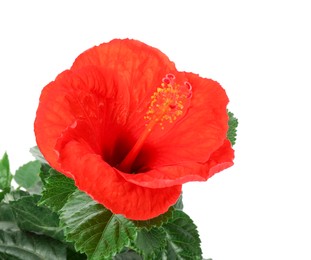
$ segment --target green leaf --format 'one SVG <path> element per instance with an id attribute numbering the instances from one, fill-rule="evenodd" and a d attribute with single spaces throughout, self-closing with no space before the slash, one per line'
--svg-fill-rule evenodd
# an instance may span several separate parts
<path id="1" fill-rule="evenodd" d="M 164 229 L 162 228 L 153 228 L 150 230 L 142 229 L 138 232 L 136 241 L 135 242 L 135 246 L 138 250 L 143 256 L 144 258 L 142 259 L 155 259 L 156 255 L 160 253 L 166 246 L 167 244 L 166 237 L 166 233 Z"/>
<path id="2" fill-rule="evenodd" d="M 16 221 L 14 213 L 9 203 L 11 201 L 17 200 L 24 196 L 28 196 L 30 194 L 26 192 L 21 190 L 16 190 L 6 194 L 5 195 L 3 200 L 0 204 L 0 229 L 3 230 L 19 230 L 19 228 Z"/>
<path id="3" fill-rule="evenodd" d="M 19 229 L 15 221 L 15 217 L 9 205 L 5 203 L 0 203 L 0 230 L 17 230 Z"/>
<path id="4" fill-rule="evenodd" d="M 233 145 L 234 145 L 236 141 L 237 129 L 238 123 L 238 119 L 234 117 L 234 114 L 232 112 L 228 111 L 229 120 L 228 122 L 229 128 L 227 133 L 227 137 L 231 143 Z"/>
<path id="5" fill-rule="evenodd" d="M 41 196 L 37 195 L 23 197 L 16 201 L 11 201 L 9 204 L 15 216 L 16 221 L 20 229 L 28 231 L 46 235 L 61 241 L 65 240 L 64 239 L 62 228 L 59 225 L 59 218 L 57 214 L 52 212 L 51 210 L 45 207 L 36 206 Z"/>
<path id="6" fill-rule="evenodd" d="M 0 203 L 0 221 L 15 221 L 15 218 L 12 211 L 10 206 L 8 204 L 4 203 Z"/>
<path id="7" fill-rule="evenodd" d="M 22 187 L 23 187 L 27 190 L 33 188 L 38 185 L 41 180 L 39 175 L 41 166 L 41 163 L 38 161 L 31 161 L 20 167 L 16 172 L 14 178 L 17 183 L 18 184 Z"/>
<path id="8" fill-rule="evenodd" d="M 47 162 L 41 153 L 38 147 L 36 145 L 34 148 L 33 146 L 30 150 L 30 152 L 34 157 L 34 158 L 44 164 L 48 164 Z"/>
<path id="9" fill-rule="evenodd" d="M 4 259 L 13 259 L 24 260 L 28 259 L 35 260 L 66 260 L 66 247 L 61 243 L 52 239 L 42 236 L 30 233 L 19 231 L 6 231 L 0 230 L 0 256 Z"/>
<path id="10" fill-rule="evenodd" d="M 197 229 L 190 217 L 182 211 L 176 210 L 173 214 L 173 218 L 166 224 L 162 226 L 166 233 L 167 244 L 166 249 L 161 252 L 155 259 L 187 259 L 191 260 L 198 259 L 202 259 L 202 250 L 201 252 L 199 233 L 198 235 Z"/>
<path id="11" fill-rule="evenodd" d="M 112 259 L 114 260 L 144 260 L 140 255 L 133 251 L 126 251 L 128 252 L 123 252 L 117 255 Z"/>
<path id="12" fill-rule="evenodd" d="M 0 252 L 0 260 L 17 260 L 19 259 L 13 256 L 10 256 L 6 254 Z"/>
<path id="13" fill-rule="evenodd" d="M 7 153 L 4 153 L 4 154 L 1 160 L 0 161 L 0 190 L 4 191 L 4 190 L 8 188 L 10 189 L 12 177 L 13 177 L 10 171 L 9 161 Z M 3 199 L 3 195 L 1 195 L 2 197 Z"/>
<path id="14" fill-rule="evenodd" d="M 5 203 L 9 203 L 10 201 L 14 201 L 18 200 L 23 197 L 31 195 L 27 192 L 22 190 L 14 190 L 12 191 L 11 192 L 6 194 L 3 201 Z"/>
<path id="15" fill-rule="evenodd" d="M 44 186 L 46 183 L 46 179 L 51 176 L 50 170 L 51 172 L 52 170 L 55 171 L 55 170 L 51 168 L 48 164 L 42 164 L 41 167 L 39 176 L 40 176 L 42 183 Z"/>
<path id="16" fill-rule="evenodd" d="M 73 180 L 58 172 L 53 169 L 50 169 L 49 174 L 50 172 L 50 177 L 48 177 L 45 181 L 44 189 L 42 193 L 42 197 L 39 202 L 38 205 L 45 205 L 55 212 L 57 212 L 64 206 L 67 201 L 69 196 L 77 189 L 75 185 Z"/>
<path id="17" fill-rule="evenodd" d="M 4 188 L 3 191 L 0 192 L 0 202 L 4 199 L 5 195 L 10 192 L 10 188 L 8 187 L 6 188 Z"/>
<path id="18" fill-rule="evenodd" d="M 76 190 L 69 198 L 67 202 L 61 210 L 60 220 L 61 219 L 67 241 L 74 242 L 77 251 L 86 253 L 89 259 L 98 260 L 107 258 L 110 259 L 117 253 L 129 245 L 131 241 L 135 240 L 137 232 L 133 223 L 121 215 L 116 215 L 111 212 L 100 204 L 97 203 L 83 192 Z"/>
<path id="19" fill-rule="evenodd" d="M 157 217 L 148 220 L 142 221 L 133 221 L 136 227 L 140 228 L 144 228 L 149 230 L 152 228 L 156 227 L 160 227 L 164 224 L 168 222 L 172 217 L 173 211 L 174 211 L 174 207 L 170 207 L 168 211 L 166 213 L 162 214 Z"/>
<path id="20" fill-rule="evenodd" d="M 84 254 L 81 254 L 77 252 L 75 252 L 75 251 L 68 248 L 67 249 L 67 260 L 86 260 L 87 258 L 88 257 Z"/>
<path id="21" fill-rule="evenodd" d="M 5 231 L 15 231 L 19 230 L 19 229 L 15 222 L 9 221 L 0 221 L 0 230 Z"/>
<path id="22" fill-rule="evenodd" d="M 177 210 L 183 210 L 183 206 L 182 195 L 182 193 L 173 207 Z"/>

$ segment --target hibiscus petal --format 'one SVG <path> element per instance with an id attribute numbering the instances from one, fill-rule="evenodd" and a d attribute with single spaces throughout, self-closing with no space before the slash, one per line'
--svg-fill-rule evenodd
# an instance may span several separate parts
<path id="1" fill-rule="evenodd" d="M 62 94 L 66 92 L 67 85 L 61 82 L 57 81 L 58 82 L 52 82 L 43 89 L 40 97 L 40 101 L 38 109 L 36 115 L 36 119 L 34 125 L 35 134 L 37 143 L 40 150 L 46 159 L 54 168 L 58 169 L 60 168 L 57 162 L 58 156 L 56 152 L 53 148 L 55 146 L 57 138 L 58 138 L 63 130 L 71 124 L 72 124 L 75 118 L 70 111 L 69 105 L 66 101 L 66 97 Z M 65 71 L 63 75 L 71 72 Z M 62 75 L 58 76 L 62 78 Z"/>
<path id="2" fill-rule="evenodd" d="M 222 146 L 212 154 L 207 162 L 202 164 L 193 162 L 185 162 L 181 164 L 177 165 L 158 167 L 149 171 L 139 174 L 132 174 L 120 173 L 126 181 L 145 187 L 154 188 L 160 188 L 169 187 L 175 185 L 180 185 L 187 182 L 194 181 L 205 181 L 216 173 L 221 171 L 233 165 L 234 154 L 234 150 L 231 148 L 231 143 L 226 139 Z"/>
<path id="3" fill-rule="evenodd" d="M 74 141 L 65 142 L 72 139 L 73 141 L 78 133 L 73 134 L 75 129 L 72 129 L 69 135 L 74 134 L 71 138 L 66 137 L 66 141 L 60 138 L 58 147 L 60 155 L 60 162 L 63 169 L 69 173 L 74 174 L 77 187 L 91 196 L 95 200 L 102 204 L 116 214 L 122 214 L 130 219 L 139 220 L 146 220 L 157 216 L 167 211 L 169 207 L 173 205 L 177 200 L 181 193 L 181 186 L 177 185 L 167 188 L 154 189 L 142 187 L 132 183 L 128 182 L 120 176 L 119 171 L 112 167 L 102 160 L 101 156 L 91 151 L 88 145 L 82 142 Z M 76 128 L 78 132 L 82 129 Z"/>

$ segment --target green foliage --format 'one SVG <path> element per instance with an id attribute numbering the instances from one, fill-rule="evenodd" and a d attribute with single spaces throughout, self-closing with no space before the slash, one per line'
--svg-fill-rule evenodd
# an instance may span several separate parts
<path id="1" fill-rule="evenodd" d="M 229 120 L 228 122 L 229 128 L 227 133 L 227 137 L 231 143 L 233 145 L 234 145 L 236 141 L 237 129 L 238 123 L 238 119 L 234 117 L 234 114 L 232 112 L 228 111 Z"/>
<path id="2" fill-rule="evenodd" d="M 34 157 L 34 158 L 43 164 L 47 164 L 47 162 L 41 153 L 38 147 L 36 145 L 34 148 L 33 146 L 30 150 L 30 152 Z"/>
<path id="3" fill-rule="evenodd" d="M 5 195 L 4 199 L 0 204 L 0 230 L 3 231 L 3 241 L 0 237 L 0 259 L 53 259 L 54 255 L 58 257 L 58 253 L 47 255 L 47 258 L 41 258 L 41 254 L 37 254 L 37 250 L 45 250 L 45 246 L 48 253 L 54 248 L 49 246 L 49 243 L 56 244 L 61 250 L 65 247 L 67 258 L 54 258 L 56 259 L 79 260 L 85 260 L 87 256 L 77 253 L 72 249 L 70 244 L 65 241 L 62 229 L 59 224 L 59 216 L 48 208 L 36 206 L 40 196 L 38 195 L 31 195 L 27 192 L 20 190 L 15 190 Z M 12 253 L 9 249 L 7 252 L 1 251 L 1 246 L 6 249 L 6 248 L 10 247 L 10 237 L 19 245 L 12 245 L 17 251 Z M 51 242 L 45 243 L 44 247 L 40 248 L 36 248 L 38 243 L 36 241 L 41 239 Z M 30 254 L 21 257 L 25 250 Z M 14 231 L 21 231 L 18 233 L 11 233 Z M 5 239 L 9 239 L 7 245 Z M 33 244 L 34 248 L 30 248 Z M 35 258 L 37 256 L 40 258 Z"/>
<path id="4" fill-rule="evenodd" d="M 3 201 L 5 203 L 9 203 L 11 201 L 16 201 L 23 197 L 28 196 L 29 196 L 29 193 L 25 191 L 21 190 L 15 190 L 11 191 L 12 192 L 6 194 Z"/>
<path id="5" fill-rule="evenodd" d="M 3 194 L 0 193 L 0 199 L 4 197 L 4 194 L 10 190 L 11 181 L 13 176 L 12 175 L 10 172 L 10 168 L 9 161 L 7 153 L 5 153 L 0 161 L 0 192 L 2 189 Z"/>
<path id="6" fill-rule="evenodd" d="M 10 192 L 10 188 L 8 187 L 4 188 L 1 192 L 0 190 L 0 202 L 4 199 L 5 195 Z"/>
<path id="7" fill-rule="evenodd" d="M 9 205 L 4 203 L 0 203 L 0 230 L 17 230 L 19 229 L 15 221 L 15 217 Z"/>
<path id="8" fill-rule="evenodd" d="M 12 178 L 12 176 L 10 172 L 10 168 L 9 161 L 7 153 L 4 153 L 4 154 L 1 160 L 0 161 L 0 189 L 2 189 L 10 186 L 10 181 Z"/>
<path id="9" fill-rule="evenodd" d="M 144 259 L 155 259 L 156 255 L 157 255 L 163 251 L 167 244 L 166 235 L 166 231 L 162 228 L 153 228 L 149 230 L 143 229 L 139 230 L 136 241 L 135 242 L 135 246 L 140 253 L 144 256 Z"/>
<path id="10" fill-rule="evenodd" d="M 202 252 L 200 246 L 200 240 L 198 232 L 196 227 L 193 222 L 188 215 L 181 211 L 177 210 L 173 213 L 173 217 L 168 224 L 163 225 L 163 229 L 166 231 L 167 246 L 155 259 L 173 259 L 187 259 L 191 260 L 198 259 L 202 259 Z"/>
<path id="11" fill-rule="evenodd" d="M 183 210 L 182 195 L 178 200 L 167 212 L 155 218 L 144 221 L 135 221 L 127 219 L 121 215 L 114 214 L 84 193 L 78 190 L 73 180 L 51 168 L 46 162 L 43 157 L 38 161 L 29 162 L 18 169 L 14 177 L 15 181 L 25 190 L 11 190 L 11 184 L 12 176 L 10 172 L 8 158 L 6 153 L 0 162 L 1 183 L 0 200 L 0 259 L 54 259 L 83 260 L 87 259 L 98 260 L 104 259 L 123 260 L 184 259 L 202 259 L 199 236 L 196 227 L 188 216 L 180 210 Z M 32 151 L 38 160 L 42 155 L 36 147 Z"/>
<path id="12" fill-rule="evenodd" d="M 182 195 L 182 193 L 173 207 L 175 207 L 173 208 L 179 210 L 183 210 L 183 206 Z"/>
<path id="13" fill-rule="evenodd" d="M 60 240 L 64 239 L 62 230 L 59 225 L 59 219 L 57 214 L 52 212 L 49 208 L 37 206 L 40 196 L 38 195 L 33 195 L 31 196 L 25 196 L 15 201 L 11 201 L 9 204 L 15 216 L 17 224 L 20 228 L 20 229 L 46 235 L 55 239 Z"/>
<path id="14" fill-rule="evenodd" d="M 200 246 L 200 239 L 196 227 L 190 217 L 180 210 L 174 210 L 171 217 L 168 222 L 159 227 L 155 227 L 149 230 L 145 229 L 140 229 L 138 232 L 137 238 L 132 245 L 132 248 L 142 255 L 143 259 L 151 260 L 154 259 L 202 259 L 202 252 Z"/>
<path id="15" fill-rule="evenodd" d="M 84 254 L 81 254 L 77 252 L 73 249 L 69 248 L 71 249 L 67 248 L 67 260 L 86 260 L 87 258 L 88 257 Z"/>
<path id="16" fill-rule="evenodd" d="M 17 230 L 13 231 L 5 230 L 0 230 L 0 252 L 2 259 L 14 259 L 23 260 L 27 259 L 36 260 L 55 260 L 55 259 L 59 260 L 66 259 L 66 249 L 65 245 L 59 242 L 44 236 L 39 235 L 32 233 L 25 232 Z"/>
<path id="17" fill-rule="evenodd" d="M 51 209 L 55 212 L 57 212 L 64 206 L 67 201 L 68 197 L 77 189 L 75 185 L 73 180 L 60 173 L 59 173 L 53 169 L 50 169 L 49 172 L 50 176 L 45 179 L 45 183 L 43 193 L 42 191 L 42 196 L 39 202 L 39 205 L 45 205 Z"/>
<path id="18" fill-rule="evenodd" d="M 140 255 L 135 252 L 131 250 L 123 252 L 122 252 L 114 257 L 113 260 L 145 260 Z"/>
<path id="19" fill-rule="evenodd" d="M 166 213 L 162 214 L 159 216 L 148 220 L 142 221 L 133 221 L 136 227 L 140 228 L 144 228 L 149 230 L 154 227 L 159 227 L 166 223 L 170 220 L 172 216 L 172 211 L 173 213 L 174 209 L 172 206 Z"/>
<path id="20" fill-rule="evenodd" d="M 19 168 L 16 172 L 14 176 L 14 179 L 16 182 L 18 184 L 29 191 L 36 193 L 40 193 L 41 191 L 41 180 L 39 175 L 41 166 L 41 163 L 38 161 L 32 161 L 25 164 Z"/>
<path id="21" fill-rule="evenodd" d="M 96 260 L 108 258 L 109 259 L 116 254 L 129 245 L 136 237 L 137 232 L 133 223 L 129 220 L 120 215 L 116 215 L 97 203 L 84 193 L 80 191 L 75 191 L 69 198 L 67 202 L 61 210 L 60 220 L 61 219 L 67 241 L 74 242 L 76 250 L 85 253 L 91 259 Z"/>

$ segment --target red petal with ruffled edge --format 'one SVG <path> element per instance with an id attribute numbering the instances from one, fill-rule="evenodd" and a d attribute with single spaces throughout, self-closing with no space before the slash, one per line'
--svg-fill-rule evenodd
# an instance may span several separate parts
<path id="1" fill-rule="evenodd" d="M 210 157 L 206 163 L 186 162 L 179 164 L 159 167 L 143 173 L 141 174 L 130 174 L 122 173 L 123 178 L 129 182 L 145 187 L 154 188 L 161 188 L 184 184 L 184 183 L 192 181 L 205 181 L 212 176 L 217 173 L 233 165 L 234 153 L 230 141 L 226 140 L 225 141 L 222 146 L 215 151 Z"/>

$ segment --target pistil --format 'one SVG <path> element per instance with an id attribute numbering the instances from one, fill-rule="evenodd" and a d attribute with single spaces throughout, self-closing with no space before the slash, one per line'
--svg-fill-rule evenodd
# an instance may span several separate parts
<path id="1" fill-rule="evenodd" d="M 185 81 L 183 85 L 175 83 L 175 76 L 172 74 L 167 74 L 162 80 L 161 84 L 153 94 L 151 97 L 151 101 L 147 112 L 144 118 L 146 121 L 146 127 L 130 151 L 123 160 L 117 168 L 124 172 L 130 173 L 132 166 L 143 146 L 147 138 L 155 127 L 156 127 L 158 124 L 163 131 L 165 127 L 165 123 L 173 123 L 178 117 L 182 116 L 190 104 L 190 100 L 192 96 L 192 87 L 190 83 Z"/>

